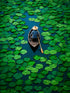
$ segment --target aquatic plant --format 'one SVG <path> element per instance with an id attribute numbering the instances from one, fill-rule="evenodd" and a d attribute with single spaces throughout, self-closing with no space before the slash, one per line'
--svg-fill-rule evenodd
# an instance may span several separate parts
<path id="1" fill-rule="evenodd" d="M 27 52 L 27 50 L 23 49 L 25 50 L 21 50 L 20 53 L 22 54 L 26 54 Z"/>

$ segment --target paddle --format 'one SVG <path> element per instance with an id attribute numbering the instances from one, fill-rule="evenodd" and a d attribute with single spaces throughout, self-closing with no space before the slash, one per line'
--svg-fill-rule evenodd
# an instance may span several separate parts
<path id="1" fill-rule="evenodd" d="M 40 41 L 39 37 L 38 36 L 38 41 L 40 46 L 41 52 L 42 54 L 43 52 L 43 51 Z"/>

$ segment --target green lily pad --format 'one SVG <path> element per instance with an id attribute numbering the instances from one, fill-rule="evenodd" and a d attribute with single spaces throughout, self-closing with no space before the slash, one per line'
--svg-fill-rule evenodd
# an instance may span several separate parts
<path id="1" fill-rule="evenodd" d="M 63 67 L 61 67 L 60 66 L 59 71 L 64 72 L 65 72 L 67 68 Z"/>
<path id="2" fill-rule="evenodd" d="M 21 46 L 17 46 L 16 49 L 17 50 L 21 50 L 23 48 Z"/>
<path id="3" fill-rule="evenodd" d="M 45 36 L 44 39 L 46 40 L 50 40 L 52 38 L 49 36 Z"/>
<path id="4" fill-rule="evenodd" d="M 15 62 L 18 64 L 22 64 L 23 62 L 23 60 L 21 59 L 19 59 Z"/>
<path id="5" fill-rule="evenodd" d="M 59 82 L 55 80 L 52 80 L 51 83 L 53 85 L 57 85 Z"/>
<path id="6" fill-rule="evenodd" d="M 25 62 L 29 62 L 30 60 L 30 58 L 26 57 L 24 59 Z"/>
<path id="7" fill-rule="evenodd" d="M 35 61 L 29 61 L 28 66 L 33 66 L 35 63 Z"/>
<path id="8" fill-rule="evenodd" d="M 39 83 L 40 84 L 42 80 L 38 78 L 33 82 L 37 84 Z"/>
<path id="9" fill-rule="evenodd" d="M 45 70 L 48 71 L 52 71 L 52 68 L 50 67 L 45 67 Z"/>
<path id="10" fill-rule="evenodd" d="M 43 82 L 45 85 L 49 85 L 51 83 L 50 80 L 43 80 Z"/>
<path id="11" fill-rule="evenodd" d="M 21 52 L 19 50 L 15 50 L 14 53 L 16 55 L 17 55 Z"/>
<path id="12" fill-rule="evenodd" d="M 56 50 L 52 50 L 51 49 L 50 54 L 56 54 L 58 52 Z"/>
<path id="13" fill-rule="evenodd" d="M 15 87 L 16 85 L 16 83 L 14 82 L 10 82 L 9 85 L 11 87 Z"/>
<path id="14" fill-rule="evenodd" d="M 48 31 L 47 30 L 49 29 L 45 27 L 44 26 L 43 31 Z M 49 31 L 48 33 L 45 34 L 50 35 Z M 45 32 L 43 33 L 42 31 L 43 35 L 44 35 Z"/>
<path id="15" fill-rule="evenodd" d="M 47 75 L 48 73 L 49 72 L 44 70 L 41 72 L 43 75 Z"/>
<path id="16" fill-rule="evenodd" d="M 35 60 L 39 60 L 40 58 L 40 56 L 36 55 L 33 57 Z"/>
<path id="17" fill-rule="evenodd" d="M 24 90 L 29 92 L 30 91 L 32 90 L 32 86 L 28 85 L 30 86 L 26 86 L 25 85 Z"/>
<path id="18" fill-rule="evenodd" d="M 31 73 L 31 77 L 36 78 L 37 77 L 37 73 Z"/>
<path id="19" fill-rule="evenodd" d="M 70 72 L 68 72 L 67 75 L 70 79 Z"/>
<path id="20" fill-rule="evenodd" d="M 50 54 L 50 51 L 48 50 L 44 50 L 44 54 Z"/>
<path id="21" fill-rule="evenodd" d="M 52 61 L 51 60 L 47 60 L 46 63 L 47 64 L 51 65 L 52 63 Z"/>
<path id="22" fill-rule="evenodd" d="M 48 44 L 50 42 L 48 40 L 44 40 L 42 41 L 44 44 Z"/>
<path id="23" fill-rule="evenodd" d="M 44 57 L 40 57 L 40 61 L 42 62 L 46 62 L 47 58 Z"/>
<path id="24" fill-rule="evenodd" d="M 55 80 L 59 82 L 63 80 L 63 78 L 61 77 L 55 77 Z"/>
<path id="25" fill-rule="evenodd" d="M 16 85 L 22 85 L 23 84 L 23 80 L 20 79 L 16 81 Z"/>
<path id="26" fill-rule="evenodd" d="M 27 40 L 23 40 L 22 39 L 21 44 L 27 44 L 28 43 Z"/>
<path id="27" fill-rule="evenodd" d="M 44 78 L 45 76 L 44 75 L 39 73 L 38 76 L 38 78 Z"/>
<path id="28" fill-rule="evenodd" d="M 40 69 L 44 67 L 43 66 L 42 64 L 36 64 L 36 68 Z"/>
<path id="29" fill-rule="evenodd" d="M 26 29 L 28 29 L 28 27 L 29 26 L 25 25 L 21 28 Z"/>
<path id="30" fill-rule="evenodd" d="M 40 86 L 35 86 L 34 89 L 38 91 L 39 91 L 43 88 Z"/>
<path id="31" fill-rule="evenodd" d="M 22 16 L 22 14 L 20 13 L 16 13 L 17 16 Z"/>
<path id="32" fill-rule="evenodd" d="M 23 74 L 22 76 L 22 73 L 18 73 L 14 74 L 15 79 L 19 79 L 22 78 Z"/>
<path id="33" fill-rule="evenodd" d="M 33 68 L 32 70 L 31 68 L 31 72 L 38 72 L 38 69 L 37 68 Z"/>
<path id="34" fill-rule="evenodd" d="M 21 40 L 23 40 L 25 38 L 22 36 L 17 37 Z"/>
<path id="35" fill-rule="evenodd" d="M 27 52 L 27 50 L 23 49 L 25 50 L 21 50 L 20 53 L 22 54 L 26 54 Z"/>
<path id="36" fill-rule="evenodd" d="M 57 64 L 52 64 L 51 63 L 50 68 L 56 68 L 57 66 Z"/>
<path id="37" fill-rule="evenodd" d="M 31 85 L 32 83 L 32 81 L 28 79 L 28 80 L 25 81 L 26 86 L 27 85 Z"/>
<path id="38" fill-rule="evenodd" d="M 26 70 L 21 73 L 24 75 L 29 75 L 30 73 L 30 71 Z"/>
<path id="39" fill-rule="evenodd" d="M 48 32 L 42 32 L 41 35 L 44 36 L 50 35 L 50 33 Z"/>
<path id="40" fill-rule="evenodd" d="M 14 59 L 20 59 L 22 57 L 19 55 L 14 55 Z"/>

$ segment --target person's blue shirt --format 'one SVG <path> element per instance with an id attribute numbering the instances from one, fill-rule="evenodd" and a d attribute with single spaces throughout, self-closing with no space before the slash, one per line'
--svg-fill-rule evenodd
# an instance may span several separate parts
<path id="1" fill-rule="evenodd" d="M 30 33 L 31 38 L 34 38 L 32 39 L 37 38 L 38 38 L 39 34 L 38 31 L 34 30 Z"/>

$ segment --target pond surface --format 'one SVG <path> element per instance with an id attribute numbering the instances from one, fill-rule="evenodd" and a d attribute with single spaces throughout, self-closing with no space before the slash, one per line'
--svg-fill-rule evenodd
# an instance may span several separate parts
<path id="1" fill-rule="evenodd" d="M 52 0 L 52 2 L 48 0 L 24 0 L 11 0 L 13 1 L 8 0 L 7 1 L 2 0 L 2 2 L 0 2 L 0 21 L 1 19 L 0 26 L 0 93 L 69 93 L 70 91 L 70 36 L 69 38 L 70 30 L 70 20 L 69 22 L 70 16 L 70 6 L 69 1 L 62 2 L 62 1 L 55 0 L 54 3 Z M 40 45 L 38 48 L 34 53 L 28 43 L 28 34 L 31 29 L 33 26 L 37 26 L 41 36 L 41 40 L 40 40 L 44 53 L 42 54 L 40 49 Z"/>

